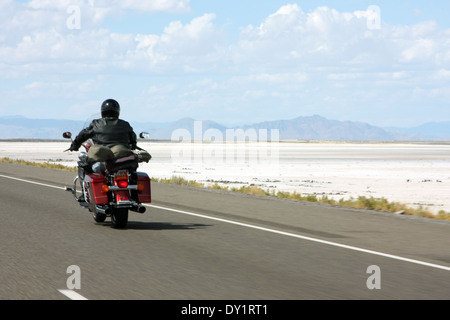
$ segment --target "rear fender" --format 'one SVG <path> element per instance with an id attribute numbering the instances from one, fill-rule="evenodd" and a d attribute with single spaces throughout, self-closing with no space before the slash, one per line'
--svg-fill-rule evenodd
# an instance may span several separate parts
<path id="1" fill-rule="evenodd" d="M 128 190 L 116 190 L 115 192 L 114 190 L 115 201 L 117 205 L 130 203 L 130 191 Z"/>

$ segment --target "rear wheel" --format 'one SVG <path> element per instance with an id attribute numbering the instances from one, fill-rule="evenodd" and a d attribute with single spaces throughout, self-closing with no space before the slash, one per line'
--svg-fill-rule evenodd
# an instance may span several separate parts
<path id="1" fill-rule="evenodd" d="M 94 212 L 93 215 L 94 220 L 97 222 L 101 223 L 105 221 L 107 216 L 105 215 L 107 214 L 97 213 L 99 212 Z"/>
<path id="2" fill-rule="evenodd" d="M 120 208 L 115 208 L 112 210 L 111 219 L 112 227 L 117 229 L 121 229 L 125 228 L 128 222 L 128 209 Z"/>

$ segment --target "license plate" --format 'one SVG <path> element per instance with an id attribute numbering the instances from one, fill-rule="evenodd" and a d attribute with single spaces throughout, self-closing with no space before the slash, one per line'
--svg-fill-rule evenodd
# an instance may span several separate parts
<path id="1" fill-rule="evenodd" d="M 128 180 L 128 171 L 126 170 L 122 170 L 118 171 L 114 176 L 116 181 L 117 180 L 126 180 L 124 179 Z"/>

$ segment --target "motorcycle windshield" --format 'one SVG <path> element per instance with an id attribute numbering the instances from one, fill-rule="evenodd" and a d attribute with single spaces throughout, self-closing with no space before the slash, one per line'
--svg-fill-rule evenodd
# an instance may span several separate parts
<path id="1" fill-rule="evenodd" d="M 89 127 L 93 120 L 102 118 L 101 117 L 101 113 L 94 113 L 86 119 L 83 125 L 83 129 L 85 129 Z M 94 143 L 92 139 L 89 139 L 83 143 L 87 146 L 88 146 L 88 148 L 93 145 L 94 145 Z"/>

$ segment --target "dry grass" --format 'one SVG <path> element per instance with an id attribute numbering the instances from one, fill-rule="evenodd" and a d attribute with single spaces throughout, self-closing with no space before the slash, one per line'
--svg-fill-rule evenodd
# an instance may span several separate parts
<path id="1" fill-rule="evenodd" d="M 174 184 L 184 186 L 196 187 L 201 188 L 205 187 L 204 184 L 198 182 L 193 180 L 187 180 L 181 177 L 175 176 L 173 176 L 169 179 L 159 179 L 156 181 L 163 183 L 170 184 Z M 151 179 L 154 181 L 155 181 L 155 179 Z"/>
<path id="2" fill-rule="evenodd" d="M 229 191 L 255 195 L 266 196 L 319 203 L 337 206 L 353 208 L 373 210 L 429 218 L 450 221 L 450 213 L 441 210 L 438 214 L 434 214 L 425 208 L 421 207 L 417 208 L 412 208 L 408 207 L 404 204 L 397 202 L 390 202 L 384 198 L 377 198 L 360 196 L 356 199 L 352 198 L 346 200 L 342 199 L 338 200 L 330 199 L 325 196 L 322 197 L 314 195 L 302 195 L 296 192 L 292 193 L 280 191 L 276 192 L 263 189 L 253 185 L 245 186 L 238 188 L 221 187 L 217 182 L 211 185 L 207 185 L 193 180 L 188 180 L 178 176 L 173 176 L 168 179 L 151 179 L 154 181 L 170 184 L 202 188 L 209 188 L 219 190 Z M 6 158 L 0 158 L 0 163 L 14 163 L 24 165 L 34 166 L 76 172 L 77 168 L 47 162 L 39 163 L 29 161 Z"/>
<path id="3" fill-rule="evenodd" d="M 176 177 L 174 176 L 170 179 L 157 179 L 155 180 L 164 183 L 175 183 L 175 184 L 209 188 L 219 190 L 229 191 L 255 195 L 276 197 L 301 201 L 315 202 L 325 204 L 337 206 L 387 212 L 443 220 L 450 221 L 450 213 L 441 210 L 438 214 L 434 214 L 430 211 L 423 207 L 415 208 L 408 207 L 404 204 L 397 202 L 391 202 L 384 198 L 377 198 L 360 196 L 356 199 L 352 198 L 346 200 L 342 199 L 338 200 L 330 199 L 325 196 L 321 197 L 316 195 L 302 195 L 296 192 L 292 193 L 280 191 L 276 192 L 263 189 L 254 185 L 244 186 L 237 188 L 232 188 L 220 186 L 217 182 L 208 186 L 198 182 L 190 180 L 186 180 L 181 177 Z"/>
<path id="4" fill-rule="evenodd" d="M 70 167 L 59 164 L 49 163 L 51 162 L 45 162 L 41 163 L 28 161 L 19 159 L 1 158 L 0 159 L 0 163 L 13 163 L 23 165 L 39 167 L 54 169 L 67 171 L 76 172 L 79 170 L 75 167 Z"/>

